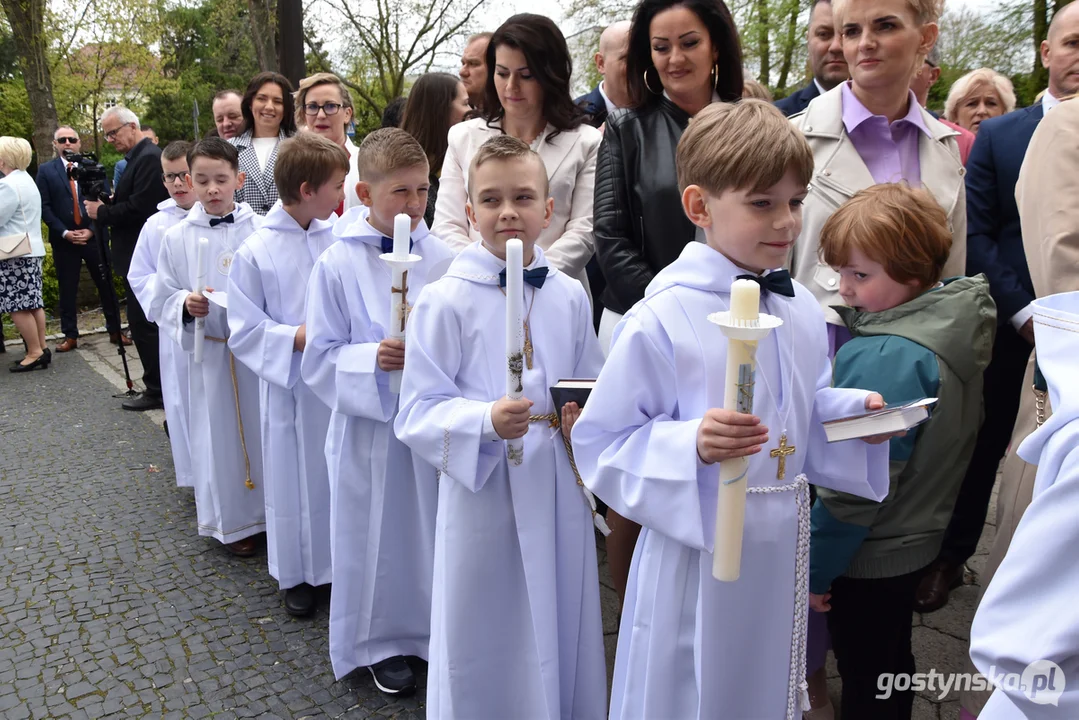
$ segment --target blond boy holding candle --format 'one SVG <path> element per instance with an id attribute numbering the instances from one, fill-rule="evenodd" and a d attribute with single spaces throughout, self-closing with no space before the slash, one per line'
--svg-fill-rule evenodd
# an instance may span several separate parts
<path id="1" fill-rule="evenodd" d="M 406 276 L 405 301 L 411 306 L 431 275 L 447 265 L 453 253 L 429 231 L 423 220 L 429 183 L 425 151 L 412 136 L 396 128 L 376 130 L 365 138 L 357 153 L 360 180 L 354 188 L 364 206 L 349 208 L 333 225 L 334 243 L 313 265 L 306 302 L 306 343 L 299 369 L 305 383 L 331 410 L 325 453 L 329 477 L 333 592 L 330 604 L 330 656 L 338 680 L 358 667 L 368 667 L 379 690 L 391 696 L 414 693 L 417 681 L 406 656 L 427 658 L 430 629 L 430 602 L 437 486 L 435 469 L 416 456 L 392 433 L 399 397 L 390 387 L 390 373 L 403 368 L 404 342 L 391 338 L 392 269 L 381 256 L 392 251 L 395 217 L 408 215 L 412 253 L 423 258 Z"/>
<path id="2" fill-rule="evenodd" d="M 801 226 L 801 209 L 814 163 L 803 136 L 769 103 L 746 99 L 738 104 L 712 104 L 695 117 L 677 147 L 677 166 L 685 213 L 704 233 L 706 243 L 689 243 L 677 260 L 655 277 L 643 298 L 618 325 L 607 362 L 572 434 L 577 463 L 587 485 L 618 513 L 642 525 L 627 588 L 612 691 L 610 718 L 799 718 L 808 707 L 804 681 L 809 522 L 807 474 L 813 483 L 880 500 L 888 492 L 888 447 L 855 440 L 827 446 L 822 422 L 882 406 L 882 397 L 862 390 L 832 390 L 824 316 L 812 294 L 782 271 Z M 783 321 L 757 346 L 753 415 L 723 410 L 728 340 L 708 315 L 735 309 L 731 286 L 737 278 L 759 284 L 760 311 Z M 721 582 L 712 577 L 720 464 L 749 457 L 745 514 L 738 580 Z"/>
<path id="3" fill-rule="evenodd" d="M 440 471 L 435 553 L 427 711 L 429 718 L 600 720 L 606 716 L 606 678 L 592 514 L 571 467 L 558 426 L 570 416 L 557 417 L 548 388 L 562 378 L 594 378 L 602 363 L 587 294 L 577 280 L 549 267 L 536 239 L 550 221 L 553 208 L 546 169 L 538 155 L 519 139 L 501 134 L 483 143 L 471 161 L 467 215 L 482 239 L 463 249 L 442 279 L 425 289 L 410 320 L 400 411 L 395 427 L 400 438 Z M 507 396 L 506 244 L 515 237 L 523 244 L 522 308 L 524 348 L 518 359 L 523 397 L 512 401 Z M 523 461 L 518 466 L 507 463 L 507 440 L 523 439 Z"/>

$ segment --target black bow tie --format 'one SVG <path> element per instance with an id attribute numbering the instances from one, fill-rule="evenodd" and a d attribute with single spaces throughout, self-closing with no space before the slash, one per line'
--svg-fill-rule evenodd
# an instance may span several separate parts
<path id="1" fill-rule="evenodd" d="M 223 223 L 233 224 L 235 221 L 234 215 L 230 212 L 227 216 L 221 217 L 210 218 L 209 223 L 210 227 L 212 228 Z"/>
<path id="2" fill-rule="evenodd" d="M 383 254 L 391 254 L 393 251 L 393 246 L 394 242 L 392 238 L 383 236 L 381 239 L 381 249 Z M 414 246 L 414 242 L 410 237 L 409 244 L 409 252 L 411 252 Z"/>
<path id="3" fill-rule="evenodd" d="M 777 270 L 762 276 L 750 274 L 737 275 L 735 279 L 744 279 L 753 281 L 758 283 L 763 291 L 770 292 L 788 297 L 794 297 L 795 293 L 792 281 L 788 270 Z"/>
<path id="4" fill-rule="evenodd" d="M 549 273 L 549 268 L 544 266 L 529 270 L 524 270 L 523 276 L 525 282 L 538 289 L 542 287 Z M 504 267 L 499 274 L 499 286 L 504 289 L 506 285 L 506 270 Z"/>

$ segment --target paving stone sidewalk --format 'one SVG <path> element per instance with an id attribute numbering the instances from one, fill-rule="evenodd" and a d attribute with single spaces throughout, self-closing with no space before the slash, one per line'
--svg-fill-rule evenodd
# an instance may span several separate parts
<path id="1" fill-rule="evenodd" d="M 422 686 L 416 698 L 391 702 L 379 693 L 364 670 L 336 683 L 329 665 L 326 604 L 312 620 L 294 620 L 285 613 L 262 554 L 246 561 L 231 557 L 213 540 L 197 537 L 192 490 L 176 488 L 161 412 L 124 412 L 114 395 L 125 389 L 119 357 L 104 335 L 82 337 L 79 350 L 55 357 L 49 370 L 20 375 L 0 371 L 0 718 L 139 717 L 424 718 Z M 970 583 L 954 591 L 951 604 L 939 612 L 914 619 L 914 646 L 919 672 L 965 672 L 966 646 L 979 588 Z M 600 542 L 600 575 L 609 676 L 613 669 L 618 609 Z M 915 720 L 956 720 L 958 697 L 938 698 L 925 691 L 915 699 Z M 983 568 L 994 531 L 989 524 L 970 566 L 976 572 Z M 830 691 L 837 706 L 840 686 L 833 659 L 829 661 Z M 142 369 L 132 346 L 128 356 L 136 385 Z M 5 359 L 21 358 L 21 348 L 10 347 Z"/>

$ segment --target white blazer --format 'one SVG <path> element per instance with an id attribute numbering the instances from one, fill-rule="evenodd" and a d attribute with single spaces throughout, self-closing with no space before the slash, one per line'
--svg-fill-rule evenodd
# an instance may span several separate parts
<path id="1" fill-rule="evenodd" d="M 549 124 L 532 145 L 546 165 L 554 207 L 551 223 L 541 234 L 537 241 L 551 265 L 570 276 L 578 279 L 589 290 L 585 268 L 595 249 L 593 235 L 593 197 L 597 154 L 602 136 L 598 130 L 586 125 L 560 133 L 549 142 L 545 138 L 555 129 Z M 456 125 L 449 130 L 447 151 L 441 173 L 432 233 L 457 252 L 481 237 L 471 226 L 466 214 L 468 171 L 473 156 L 484 141 L 502 132 L 498 127 L 488 128 L 485 119 L 477 118 Z"/>
<path id="2" fill-rule="evenodd" d="M 33 178 L 23 170 L 14 170 L 5 177 L 0 178 L 0 237 L 25 233 L 29 235 L 31 251 L 29 257 L 44 257 L 46 253 L 41 232 L 41 199 L 38 188 Z"/>

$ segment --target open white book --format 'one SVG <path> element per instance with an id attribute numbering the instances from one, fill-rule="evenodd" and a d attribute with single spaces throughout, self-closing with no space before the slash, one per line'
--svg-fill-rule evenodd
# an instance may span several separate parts
<path id="1" fill-rule="evenodd" d="M 886 406 L 881 409 L 864 414 L 837 419 L 823 423 L 829 443 L 884 434 L 898 433 L 912 428 L 926 421 L 930 416 L 930 406 L 937 402 L 937 398 L 924 398 L 906 404 Z"/>

